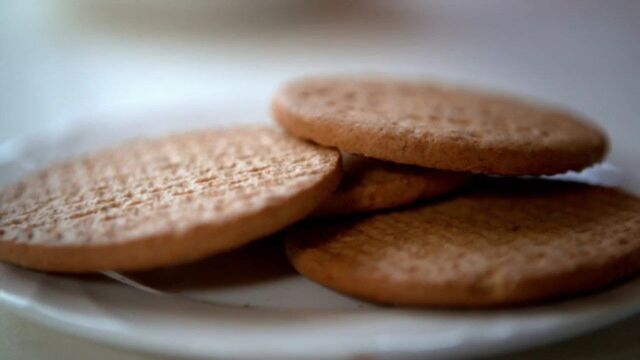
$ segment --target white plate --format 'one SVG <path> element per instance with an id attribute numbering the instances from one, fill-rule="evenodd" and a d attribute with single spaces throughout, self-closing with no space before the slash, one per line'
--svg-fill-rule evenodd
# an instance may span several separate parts
<path id="1" fill-rule="evenodd" d="M 519 309 L 467 311 L 423 310 L 378 307 L 342 296 L 301 278 L 289 268 L 272 238 L 245 249 L 182 268 L 157 271 L 136 276 L 136 280 L 163 290 L 166 283 L 181 284 L 172 292 L 154 293 L 138 289 L 105 277 L 66 277 L 33 272 L 0 264 L 0 302 L 23 316 L 60 330 L 97 341 L 152 353 L 200 358 L 208 357 L 242 359 L 310 359 L 374 357 L 394 359 L 443 358 L 497 354 L 552 342 L 596 329 L 640 311 L 640 278 L 606 291 L 566 301 Z M 39 134 L 4 144 L 0 149 L 0 181 L 12 182 L 26 172 L 60 158 L 101 147 L 137 135 L 156 134 L 180 128 L 219 125 L 201 116 L 189 116 L 189 124 L 179 123 L 166 116 L 164 120 L 125 122 L 91 122 L 58 131 L 44 131 Z M 613 183 L 623 182 L 620 172 L 609 165 L 590 172 L 591 179 Z"/>

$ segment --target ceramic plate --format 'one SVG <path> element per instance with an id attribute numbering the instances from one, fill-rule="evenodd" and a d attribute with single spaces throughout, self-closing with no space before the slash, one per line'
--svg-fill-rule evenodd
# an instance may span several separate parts
<path id="1" fill-rule="evenodd" d="M 266 359 L 354 359 L 371 357 L 386 359 L 448 358 L 497 354 L 545 344 L 594 330 L 640 311 L 640 279 L 635 279 L 605 291 L 565 301 L 518 309 L 471 311 L 429 310 L 380 307 L 345 297 L 306 280 L 295 273 L 287 263 L 276 236 L 263 240 L 245 248 L 189 265 L 134 274 L 108 274 L 78 277 L 43 274 L 0 264 L 0 303 L 26 317 L 57 329 L 96 341 L 151 353 L 199 358 Z M 5 143 L 0 149 L 0 180 L 4 183 L 14 181 L 23 174 L 62 158 L 103 147 L 135 136 L 150 136 L 185 128 L 229 125 L 206 116 L 173 116 L 165 115 L 152 120 L 118 121 L 87 121 L 80 125 L 52 128 L 33 135 Z M 625 182 L 621 171 L 606 164 L 579 176 L 597 182 L 615 184 Z M 219 114 L 215 118 L 230 118 Z"/>

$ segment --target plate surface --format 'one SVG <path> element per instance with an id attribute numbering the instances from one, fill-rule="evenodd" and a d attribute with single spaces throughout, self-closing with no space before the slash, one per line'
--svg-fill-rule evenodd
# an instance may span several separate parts
<path id="1" fill-rule="evenodd" d="M 605 291 L 565 301 L 518 309 L 474 311 L 423 310 L 380 307 L 345 297 L 306 280 L 296 274 L 286 262 L 276 236 L 236 251 L 211 258 L 196 264 L 135 274 L 110 274 L 87 277 L 54 276 L 0 264 L 0 303 L 24 316 L 57 329 L 96 341 L 152 353 L 199 358 L 268 359 L 313 359 L 375 357 L 393 359 L 445 358 L 496 354 L 553 342 L 599 328 L 640 311 L 640 279 L 635 279 Z M 142 119 L 131 121 L 86 122 L 81 126 L 51 129 L 6 143 L 0 147 L 0 182 L 13 182 L 25 173 L 62 158 L 103 147 L 135 136 L 153 136 L 178 129 L 226 125 L 205 116 L 190 115 L 188 125 L 166 114 L 152 122 Z M 625 178 L 620 171 L 608 164 L 574 177 L 609 184 L 625 184 Z"/>

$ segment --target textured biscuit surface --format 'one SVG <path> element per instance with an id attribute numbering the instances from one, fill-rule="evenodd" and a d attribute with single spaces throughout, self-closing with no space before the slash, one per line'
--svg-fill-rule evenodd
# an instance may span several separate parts
<path id="1" fill-rule="evenodd" d="M 552 174 L 581 169 L 602 160 L 608 149 L 606 135 L 595 126 L 567 112 L 546 106 L 536 105 L 506 96 L 466 89 L 449 87 L 429 82 L 414 82 L 390 79 L 340 76 L 332 77 L 304 77 L 288 83 L 276 93 L 273 103 L 274 118 L 289 131 L 297 136 L 325 145 L 336 147 L 343 151 L 401 163 L 413 164 L 439 169 L 508 175 L 531 175 Z"/>
<path id="2" fill-rule="evenodd" d="M 288 255 L 295 268 L 304 275 L 326 286 L 351 295 L 382 303 L 396 304 L 466 307 L 522 304 L 559 297 L 600 288 L 640 270 L 640 199 L 618 190 L 557 181 L 528 180 L 491 180 L 462 196 L 430 205 L 353 220 L 296 226 L 287 234 L 286 243 Z"/>
<path id="3" fill-rule="evenodd" d="M 0 194 L 0 259 L 27 267 L 55 271 L 81 272 L 105 270 L 133 270 L 183 263 L 232 248 L 273 232 L 305 216 L 337 187 L 341 174 L 339 152 L 303 142 L 277 130 L 264 127 L 250 127 L 236 129 L 203 131 L 169 136 L 164 138 L 134 141 L 112 149 L 62 163 L 26 177 L 20 182 L 2 190 Z"/>
<path id="4" fill-rule="evenodd" d="M 314 211 L 314 216 L 330 216 L 344 214 L 352 214 L 392 208 L 413 203 L 421 199 L 433 198 L 446 194 L 459 188 L 467 182 L 470 178 L 469 174 L 427 169 L 415 166 L 399 164 L 360 156 L 343 155 L 343 178 L 337 190 L 319 208 Z"/>

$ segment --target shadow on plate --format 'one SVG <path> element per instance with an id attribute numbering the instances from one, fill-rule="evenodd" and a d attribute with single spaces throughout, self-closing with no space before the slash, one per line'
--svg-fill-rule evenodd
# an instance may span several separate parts
<path id="1" fill-rule="evenodd" d="M 235 250 L 207 258 L 198 262 L 172 267 L 163 268 L 140 272 L 134 272 L 121 274 L 127 279 L 157 291 L 174 293 L 188 290 L 205 289 L 246 285 L 292 276 L 297 274 L 288 261 L 279 237 L 271 237 L 253 243 Z"/>

